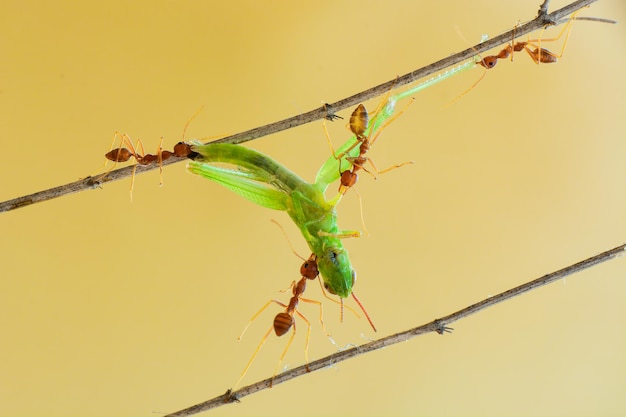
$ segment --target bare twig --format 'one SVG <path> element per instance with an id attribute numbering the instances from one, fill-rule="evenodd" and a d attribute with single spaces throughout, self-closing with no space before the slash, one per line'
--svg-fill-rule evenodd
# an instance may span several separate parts
<path id="1" fill-rule="evenodd" d="M 273 123 L 229 136 L 215 141 L 217 143 L 241 143 L 328 117 L 328 106 L 335 112 L 355 105 L 420 79 L 442 71 L 446 68 L 471 58 L 480 53 L 497 47 L 510 41 L 513 36 L 520 36 L 542 28 L 547 24 L 560 23 L 563 18 L 584 7 L 593 3 L 598 0 L 578 0 L 550 14 L 542 14 L 527 23 L 479 44 L 416 70 L 331 104 Z M 129 177 L 133 172 L 133 167 L 126 167 L 111 172 L 104 176 L 88 177 L 75 182 L 0 203 L 0 212 L 8 211 L 76 192 L 94 188 L 104 183 Z M 157 165 L 153 164 L 148 166 L 139 165 L 136 170 L 137 174 L 155 169 Z M 163 162 L 163 166 L 178 162 L 184 159 L 174 157 Z"/>
<path id="2" fill-rule="evenodd" d="M 611 19 L 595 17 L 574 17 L 573 20 L 578 21 L 588 21 L 600 23 L 615 24 L 618 22 L 616 21 Z M 559 21 L 559 24 L 565 23 L 570 19 L 563 19 Z"/>
<path id="3" fill-rule="evenodd" d="M 277 375 L 273 378 L 268 378 L 235 391 L 229 389 L 225 394 L 168 415 L 165 417 L 180 417 L 193 415 L 230 403 L 239 402 L 241 398 L 311 372 L 331 366 L 345 360 L 407 340 L 416 336 L 432 332 L 443 334 L 452 330 L 447 325 L 499 303 L 505 301 L 529 291 L 556 281 L 574 273 L 615 258 L 622 255 L 626 248 L 626 243 L 612 249 L 562 269 L 485 299 L 444 317 L 406 331 L 385 337 L 360 346 L 336 353 L 315 361 L 306 366 L 301 366 Z"/>

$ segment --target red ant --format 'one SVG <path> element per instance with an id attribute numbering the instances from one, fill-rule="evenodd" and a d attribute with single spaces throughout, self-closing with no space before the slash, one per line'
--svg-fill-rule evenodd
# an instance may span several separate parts
<path id="1" fill-rule="evenodd" d="M 324 331 L 326 332 L 322 317 L 323 315 L 321 302 L 313 300 L 302 298 L 303 293 L 306 289 L 307 280 L 314 280 L 319 276 L 319 272 L 317 264 L 317 258 L 315 254 L 311 254 L 309 258 L 301 265 L 300 272 L 302 277 L 298 282 L 293 281 L 290 287 L 292 290 L 292 296 L 287 305 L 281 302 L 273 299 L 267 302 L 250 320 L 238 338 L 240 341 L 252 322 L 272 303 L 278 304 L 286 310 L 277 314 L 274 319 L 272 327 L 266 332 L 253 354 L 241 375 L 236 385 L 236 387 L 246 374 L 261 348 L 264 344 L 273 330 L 278 337 L 283 336 L 293 327 L 294 330 L 288 342 L 279 359 L 274 375 L 275 376 L 296 334 L 296 325 L 294 317 L 294 313 L 298 315 L 308 326 L 307 335 L 305 345 L 305 359 L 308 370 L 308 348 L 311 330 L 311 324 L 297 309 L 299 302 L 302 301 L 319 305 L 320 311 L 320 322 Z"/>
<path id="2" fill-rule="evenodd" d="M 134 147 L 132 141 L 128 135 L 119 132 L 115 132 L 111 147 L 117 138 L 120 138 L 120 146 L 111 150 L 105 154 L 105 158 L 115 163 L 114 167 L 102 176 L 106 176 L 115 166 L 118 162 L 127 162 L 133 157 L 137 163 L 133 168 L 130 193 L 132 198 L 136 165 L 149 165 L 155 162 L 159 164 L 160 176 L 160 185 L 163 185 L 162 175 L 163 171 L 162 163 L 172 157 L 185 158 L 193 158 L 196 154 L 191 149 L 191 145 L 183 141 L 179 142 L 174 146 L 173 151 L 163 150 L 162 147 L 163 138 L 161 138 L 156 154 L 145 154 L 143 143 L 139 139 Z M 200 109 L 186 122 L 183 132 L 183 138 L 184 138 L 187 127 L 202 109 Z"/>
<path id="3" fill-rule="evenodd" d="M 132 144 L 132 142 L 127 135 L 116 132 L 114 138 L 120 135 L 121 139 L 120 147 L 113 149 L 105 154 L 105 158 L 116 163 L 121 162 L 127 162 L 131 157 L 135 159 L 138 164 L 143 165 L 148 165 L 157 162 L 160 164 L 173 156 L 180 157 L 187 157 L 191 152 L 190 146 L 184 142 L 180 142 L 174 147 L 173 151 L 163 150 L 161 146 L 162 142 L 162 137 L 156 155 L 150 154 L 143 154 L 136 151 Z M 144 152 L 142 143 L 139 139 L 137 147 L 141 148 L 141 152 Z M 128 148 L 122 146 L 128 146 Z"/>
<path id="4" fill-rule="evenodd" d="M 352 168 L 344 171 L 340 171 L 340 181 L 339 192 L 344 195 L 349 189 L 355 185 L 358 179 L 358 171 L 362 169 L 371 175 L 376 178 L 375 174 L 364 167 L 365 163 L 369 162 L 376 174 L 383 174 L 392 170 L 414 162 L 410 161 L 395 165 L 383 170 L 378 170 L 372 159 L 365 155 L 381 133 L 386 127 L 404 112 L 404 109 L 389 119 L 373 134 L 372 128 L 366 136 L 365 132 L 371 127 L 369 113 L 363 104 L 359 104 L 352 114 L 349 120 L 348 126 L 350 130 L 356 137 L 356 142 L 350 147 L 337 156 L 333 147 L 325 123 L 324 126 L 325 132 L 334 157 L 340 161 L 343 157 L 352 164 Z M 373 117 L 374 120 L 381 115 L 384 108 L 388 103 L 388 97 L 386 97 L 377 108 Z M 358 156 L 345 156 L 352 150 L 359 145 L 359 152 Z"/>
<path id="5" fill-rule="evenodd" d="M 134 185 L 135 172 L 137 165 L 149 165 L 155 162 L 159 164 L 160 174 L 160 185 L 163 186 L 162 174 L 163 170 L 162 163 L 172 157 L 189 157 L 193 155 L 190 145 L 184 142 L 180 142 L 174 146 L 173 151 L 163 150 L 162 145 L 163 138 L 162 137 L 156 154 L 144 154 L 144 149 L 141 140 L 137 140 L 137 145 L 133 147 L 132 140 L 125 134 L 115 132 L 113 143 L 117 137 L 120 137 L 120 146 L 106 153 L 105 158 L 115 163 L 111 170 L 120 162 L 126 162 L 133 158 L 137 161 L 133 168 L 130 193 L 132 198 L 132 193 Z M 103 175 L 108 174 L 109 171 Z"/>
<path id="6" fill-rule="evenodd" d="M 525 41 L 514 42 L 514 34 L 511 42 L 497 54 L 484 57 L 476 60 L 476 64 L 481 66 L 486 69 L 490 69 L 496 66 L 499 59 L 504 59 L 510 56 L 512 61 L 515 52 L 520 52 L 524 50 L 536 64 L 543 63 L 556 63 L 558 59 L 562 57 L 564 51 L 569 37 L 572 22 L 575 18 L 576 13 L 574 13 L 567 23 L 556 37 L 548 39 L 537 39 Z M 541 42 L 553 42 L 558 40 L 567 29 L 567 34 L 561 50 L 560 54 L 556 54 L 540 46 Z M 449 105 L 451 105 L 464 96 L 480 83 L 487 73 L 485 71 L 480 78 L 469 88 L 453 100 Z"/>
<path id="7" fill-rule="evenodd" d="M 514 52 L 526 51 L 529 56 L 536 64 L 543 63 L 555 63 L 563 55 L 570 33 L 572 21 L 575 17 L 576 13 L 574 13 L 567 23 L 556 37 L 548 39 L 537 39 L 525 41 L 521 41 L 509 44 L 496 55 L 487 56 L 476 63 L 487 69 L 493 68 L 499 59 L 503 59 L 511 56 L 512 61 Z M 561 50 L 560 54 L 556 54 L 540 46 L 541 42 L 553 42 L 559 40 L 567 29 L 567 34 Z M 528 46 L 534 47 L 534 50 Z"/>

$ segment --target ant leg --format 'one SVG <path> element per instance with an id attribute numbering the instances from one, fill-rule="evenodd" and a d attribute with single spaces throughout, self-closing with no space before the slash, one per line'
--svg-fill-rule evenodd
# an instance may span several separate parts
<path id="1" fill-rule="evenodd" d="M 478 61 L 476 65 L 480 65 L 484 68 L 483 73 L 479 79 L 475 82 L 467 89 L 448 103 L 441 108 L 445 109 L 454 104 L 470 92 L 483 80 L 487 73 L 487 70 L 492 68 L 496 65 L 498 57 L 493 56 L 489 56 L 479 61 Z"/>
<path id="2" fill-rule="evenodd" d="M 279 290 L 280 293 L 285 293 L 291 290 L 293 293 L 293 291 L 296 286 L 296 282 L 295 280 L 290 284 L 291 285 L 283 290 Z"/>
<path id="3" fill-rule="evenodd" d="M 365 224 L 364 217 L 363 205 L 362 198 L 360 194 L 356 188 L 354 190 L 357 195 L 359 204 L 360 214 L 363 230 L 366 236 L 369 236 L 370 234 Z"/>
<path id="4" fill-rule="evenodd" d="M 571 16 L 567 23 L 564 26 L 557 36 L 550 38 L 542 39 L 541 36 L 539 38 L 527 41 L 527 43 L 537 47 L 534 52 L 525 47 L 527 53 L 528 53 L 536 64 L 543 63 L 554 63 L 563 56 L 571 31 L 575 17 L 578 12 L 574 12 Z M 541 47 L 541 42 L 556 42 L 562 37 L 564 33 L 567 33 L 559 54 L 556 54 L 548 50 Z M 546 30 L 544 28 L 541 33 Z"/>
<path id="5" fill-rule="evenodd" d="M 235 385 L 235 387 L 239 386 L 241 381 L 247 373 L 250 367 L 254 361 L 257 355 L 264 344 L 267 340 L 270 334 L 274 328 L 273 324 L 264 335 L 247 364 Z M 287 305 L 286 305 L 279 301 L 271 299 L 261 309 L 254 314 L 239 336 L 237 340 L 241 340 L 244 334 L 252 323 L 271 303 L 275 303 L 284 308 L 287 309 Z"/>
<path id="6" fill-rule="evenodd" d="M 381 175 L 398 168 L 408 165 L 414 164 L 416 162 L 412 161 L 407 161 L 394 165 L 391 166 L 383 170 L 378 170 L 371 159 L 369 158 L 368 157 L 368 161 L 372 166 L 377 174 Z"/>
<path id="7" fill-rule="evenodd" d="M 295 337 L 296 333 L 296 326 L 294 320 L 293 326 L 293 330 L 288 342 L 280 357 L 273 374 L 272 380 L 276 375 L 280 366 L 290 347 Z M 299 316 L 306 322 L 309 327 L 309 335 L 310 333 L 310 324 L 303 315 L 296 311 Z M 305 360 L 308 367 L 308 344 L 305 350 Z M 307 345 L 308 343 L 308 337 L 307 339 Z"/>
<path id="8" fill-rule="evenodd" d="M 133 200 L 133 192 L 134 188 L 135 176 L 136 172 L 137 164 L 134 164 L 133 167 L 131 177 L 131 183 L 129 193 L 130 191 L 130 197 L 131 203 Z"/>
<path id="9" fill-rule="evenodd" d="M 279 301 L 272 299 L 271 299 L 253 315 L 237 339 L 238 340 L 240 341 L 247 330 L 252 323 L 271 303 L 275 303 L 282 307 L 287 308 L 287 305 L 286 305 Z"/>
<path id="10" fill-rule="evenodd" d="M 318 305 L 320 311 L 319 320 L 323 330 L 326 334 L 328 334 L 323 321 L 323 306 L 321 302 L 320 301 L 302 298 L 300 298 L 300 301 Z M 299 312 L 297 314 L 301 315 Z"/>
<path id="11" fill-rule="evenodd" d="M 163 137 L 161 136 L 157 151 L 157 162 L 159 166 L 159 186 L 162 187 L 163 185 L 163 156 L 162 149 L 163 151 L 162 145 L 163 141 Z"/>
<path id="12" fill-rule="evenodd" d="M 253 362 L 261 348 L 263 346 L 273 329 L 272 325 L 265 334 L 247 364 L 242 373 L 237 381 L 234 386 L 235 388 L 239 386 L 240 383 L 248 371 Z"/>
<path id="13" fill-rule="evenodd" d="M 341 158 L 336 155 L 336 152 L 332 143 L 332 141 L 326 125 L 325 120 L 323 120 L 323 127 L 328 144 L 331 150 L 332 154 L 335 159 L 339 159 Z"/>
<path id="14" fill-rule="evenodd" d="M 511 44 L 501 52 L 498 56 L 498 58 L 503 58 L 499 55 L 504 53 L 503 52 L 507 55 L 510 53 L 510 61 L 513 62 L 514 54 L 516 52 L 514 47 L 515 43 L 515 33 L 517 29 L 521 24 L 521 23 L 518 19 L 518 21 L 514 27 L 512 34 Z"/>

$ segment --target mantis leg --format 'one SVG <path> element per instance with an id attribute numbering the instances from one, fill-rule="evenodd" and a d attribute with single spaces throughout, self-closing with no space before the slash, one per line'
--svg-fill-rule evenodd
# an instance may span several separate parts
<path id="1" fill-rule="evenodd" d="M 346 230 L 340 231 L 334 233 L 326 232 L 320 230 L 319 232 L 318 230 L 318 236 L 323 237 L 328 237 L 341 239 L 361 237 L 361 232 L 359 231 Z"/>

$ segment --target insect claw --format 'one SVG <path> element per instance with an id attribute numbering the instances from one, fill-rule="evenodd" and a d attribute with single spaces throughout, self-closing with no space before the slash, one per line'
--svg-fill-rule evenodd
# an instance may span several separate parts
<path id="1" fill-rule="evenodd" d="M 445 333 L 452 333 L 452 332 L 454 329 L 450 327 L 445 326 L 441 321 L 437 319 L 434 322 L 436 328 L 435 330 L 438 334 L 442 335 Z"/>
<path id="2" fill-rule="evenodd" d="M 233 391 L 230 387 L 223 396 L 224 397 L 223 402 L 224 403 L 231 403 L 235 402 L 240 403 L 239 394 L 235 393 L 233 393 Z"/>
<path id="3" fill-rule="evenodd" d="M 326 112 L 325 119 L 330 120 L 328 121 L 333 121 L 336 119 L 342 119 L 344 118 L 340 116 L 335 114 L 333 109 L 331 105 L 328 103 L 324 103 L 322 107 L 322 109 Z"/>

